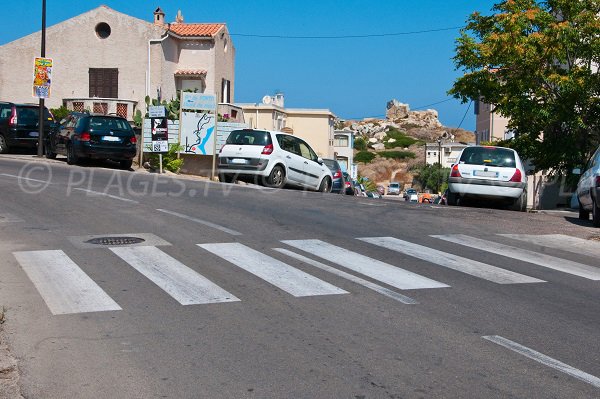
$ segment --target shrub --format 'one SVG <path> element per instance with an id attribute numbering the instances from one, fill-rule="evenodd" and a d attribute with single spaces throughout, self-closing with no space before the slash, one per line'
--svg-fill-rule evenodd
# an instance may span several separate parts
<path id="1" fill-rule="evenodd" d="M 54 108 L 50 109 L 50 111 L 54 117 L 56 121 L 56 122 L 60 122 L 62 120 L 67 117 L 70 111 L 63 105 L 62 105 L 58 108 Z"/>
<path id="2" fill-rule="evenodd" d="M 377 154 L 385 158 L 392 159 L 401 160 L 411 158 L 409 159 L 414 159 L 416 155 L 412 152 L 408 151 L 382 151 Z"/>
<path id="3" fill-rule="evenodd" d="M 354 149 L 358 150 L 359 151 L 363 151 L 367 150 L 367 144 L 366 140 L 362 137 L 356 137 L 354 140 Z"/>
<path id="4" fill-rule="evenodd" d="M 386 137 L 384 140 L 384 144 L 386 149 L 398 147 L 408 147 L 411 145 L 415 144 L 418 140 L 408 136 L 406 136 L 406 132 L 397 129 L 392 127 L 390 127 L 386 133 Z M 388 142 L 389 139 L 394 139 L 393 143 Z"/>
<path id="5" fill-rule="evenodd" d="M 377 155 L 368 151 L 359 151 L 354 157 L 355 162 L 366 163 L 370 163 L 376 156 Z"/>
<path id="6" fill-rule="evenodd" d="M 178 152 L 182 150 L 183 146 L 175 144 L 169 144 L 168 152 L 163 154 L 162 158 L 163 162 L 163 169 L 170 171 L 174 173 L 178 173 L 183 165 L 183 159 L 177 157 Z M 149 163 L 153 169 L 160 169 L 159 160 L 159 154 L 152 153 L 149 157 Z"/>

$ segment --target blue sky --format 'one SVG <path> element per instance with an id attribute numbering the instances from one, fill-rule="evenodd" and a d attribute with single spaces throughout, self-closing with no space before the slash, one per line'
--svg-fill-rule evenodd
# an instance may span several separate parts
<path id="1" fill-rule="evenodd" d="M 235 102 L 259 102 L 264 95 L 279 91 L 285 94 L 286 108 L 328 108 L 342 119 L 384 117 L 386 102 L 394 98 L 409 104 L 414 109 L 449 99 L 447 92 L 460 72 L 455 70 L 452 59 L 458 30 L 394 36 L 333 39 L 264 38 L 240 35 L 315 36 L 353 36 L 411 32 L 463 26 L 469 14 L 474 11 L 488 13 L 495 1 L 387 0 L 244 1 L 150 0 L 47 0 L 47 25 L 51 26 L 104 4 L 116 10 L 152 22 L 154 8 L 160 6 L 166 14 L 166 22 L 172 22 L 180 8 L 186 22 L 226 22 L 236 49 Z M 22 0 L 3 3 L 3 22 L 0 28 L 0 45 L 4 44 L 39 30 L 41 26 L 41 0 Z M 441 123 L 456 128 L 465 117 L 461 127 L 474 131 L 475 120 L 472 108 L 466 113 L 468 105 L 452 100 L 428 107 L 439 110 Z"/>

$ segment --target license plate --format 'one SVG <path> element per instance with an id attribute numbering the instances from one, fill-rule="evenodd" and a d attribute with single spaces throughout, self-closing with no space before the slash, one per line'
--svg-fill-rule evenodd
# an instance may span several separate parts
<path id="1" fill-rule="evenodd" d="M 474 176 L 483 177 L 491 177 L 496 178 L 498 177 L 498 173 L 497 172 L 489 171 L 481 171 L 475 170 L 473 173 Z"/>
<path id="2" fill-rule="evenodd" d="M 39 132 L 35 131 L 37 132 L 30 132 L 29 135 L 31 137 L 39 137 Z"/>
<path id="3" fill-rule="evenodd" d="M 111 136 L 103 136 L 102 139 L 104 141 L 116 142 L 120 142 L 121 141 L 119 137 Z"/>
<path id="4" fill-rule="evenodd" d="M 234 164 L 247 164 L 248 162 L 249 161 L 245 159 L 233 158 L 230 162 Z"/>

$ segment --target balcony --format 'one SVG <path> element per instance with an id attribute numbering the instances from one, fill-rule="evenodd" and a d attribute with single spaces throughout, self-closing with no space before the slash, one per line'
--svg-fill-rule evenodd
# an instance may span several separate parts
<path id="1" fill-rule="evenodd" d="M 92 113 L 103 114 L 115 114 L 120 116 L 131 122 L 135 113 L 138 102 L 133 100 L 109 98 L 91 98 L 63 98 L 63 104 L 69 111 L 82 112 L 87 111 Z"/>

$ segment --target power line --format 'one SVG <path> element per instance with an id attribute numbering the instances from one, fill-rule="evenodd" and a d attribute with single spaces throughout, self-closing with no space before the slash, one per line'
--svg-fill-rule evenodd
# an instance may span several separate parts
<path id="1" fill-rule="evenodd" d="M 320 40 L 337 39 L 373 38 L 374 37 L 387 37 L 411 35 L 447 31 L 461 29 L 464 27 L 460 27 L 450 27 L 416 31 L 398 32 L 390 33 L 374 34 L 352 35 L 324 36 L 302 36 L 280 35 L 264 35 L 254 34 L 232 33 L 229 35 L 231 36 L 262 38 L 291 39 L 316 39 Z"/>
<path id="2" fill-rule="evenodd" d="M 472 100 L 469 104 L 469 105 L 460 123 L 457 128 L 457 129 L 461 127 L 466 117 L 468 112 L 469 112 L 470 108 L 473 103 L 473 101 Z"/>
<path id="3" fill-rule="evenodd" d="M 421 106 L 417 107 L 411 108 L 413 110 L 417 110 L 429 107 L 434 105 L 438 105 L 444 103 L 454 100 L 454 97 L 436 102 Z M 367 116 L 363 117 L 345 118 L 347 120 L 352 120 L 369 119 L 382 118 L 387 116 L 382 114 L 381 115 Z"/>
<path id="4" fill-rule="evenodd" d="M 426 108 L 431 106 L 440 104 L 454 100 L 453 96 L 452 98 L 448 98 L 448 99 L 433 103 L 417 107 L 414 108 L 415 110 L 420 109 Z"/>

